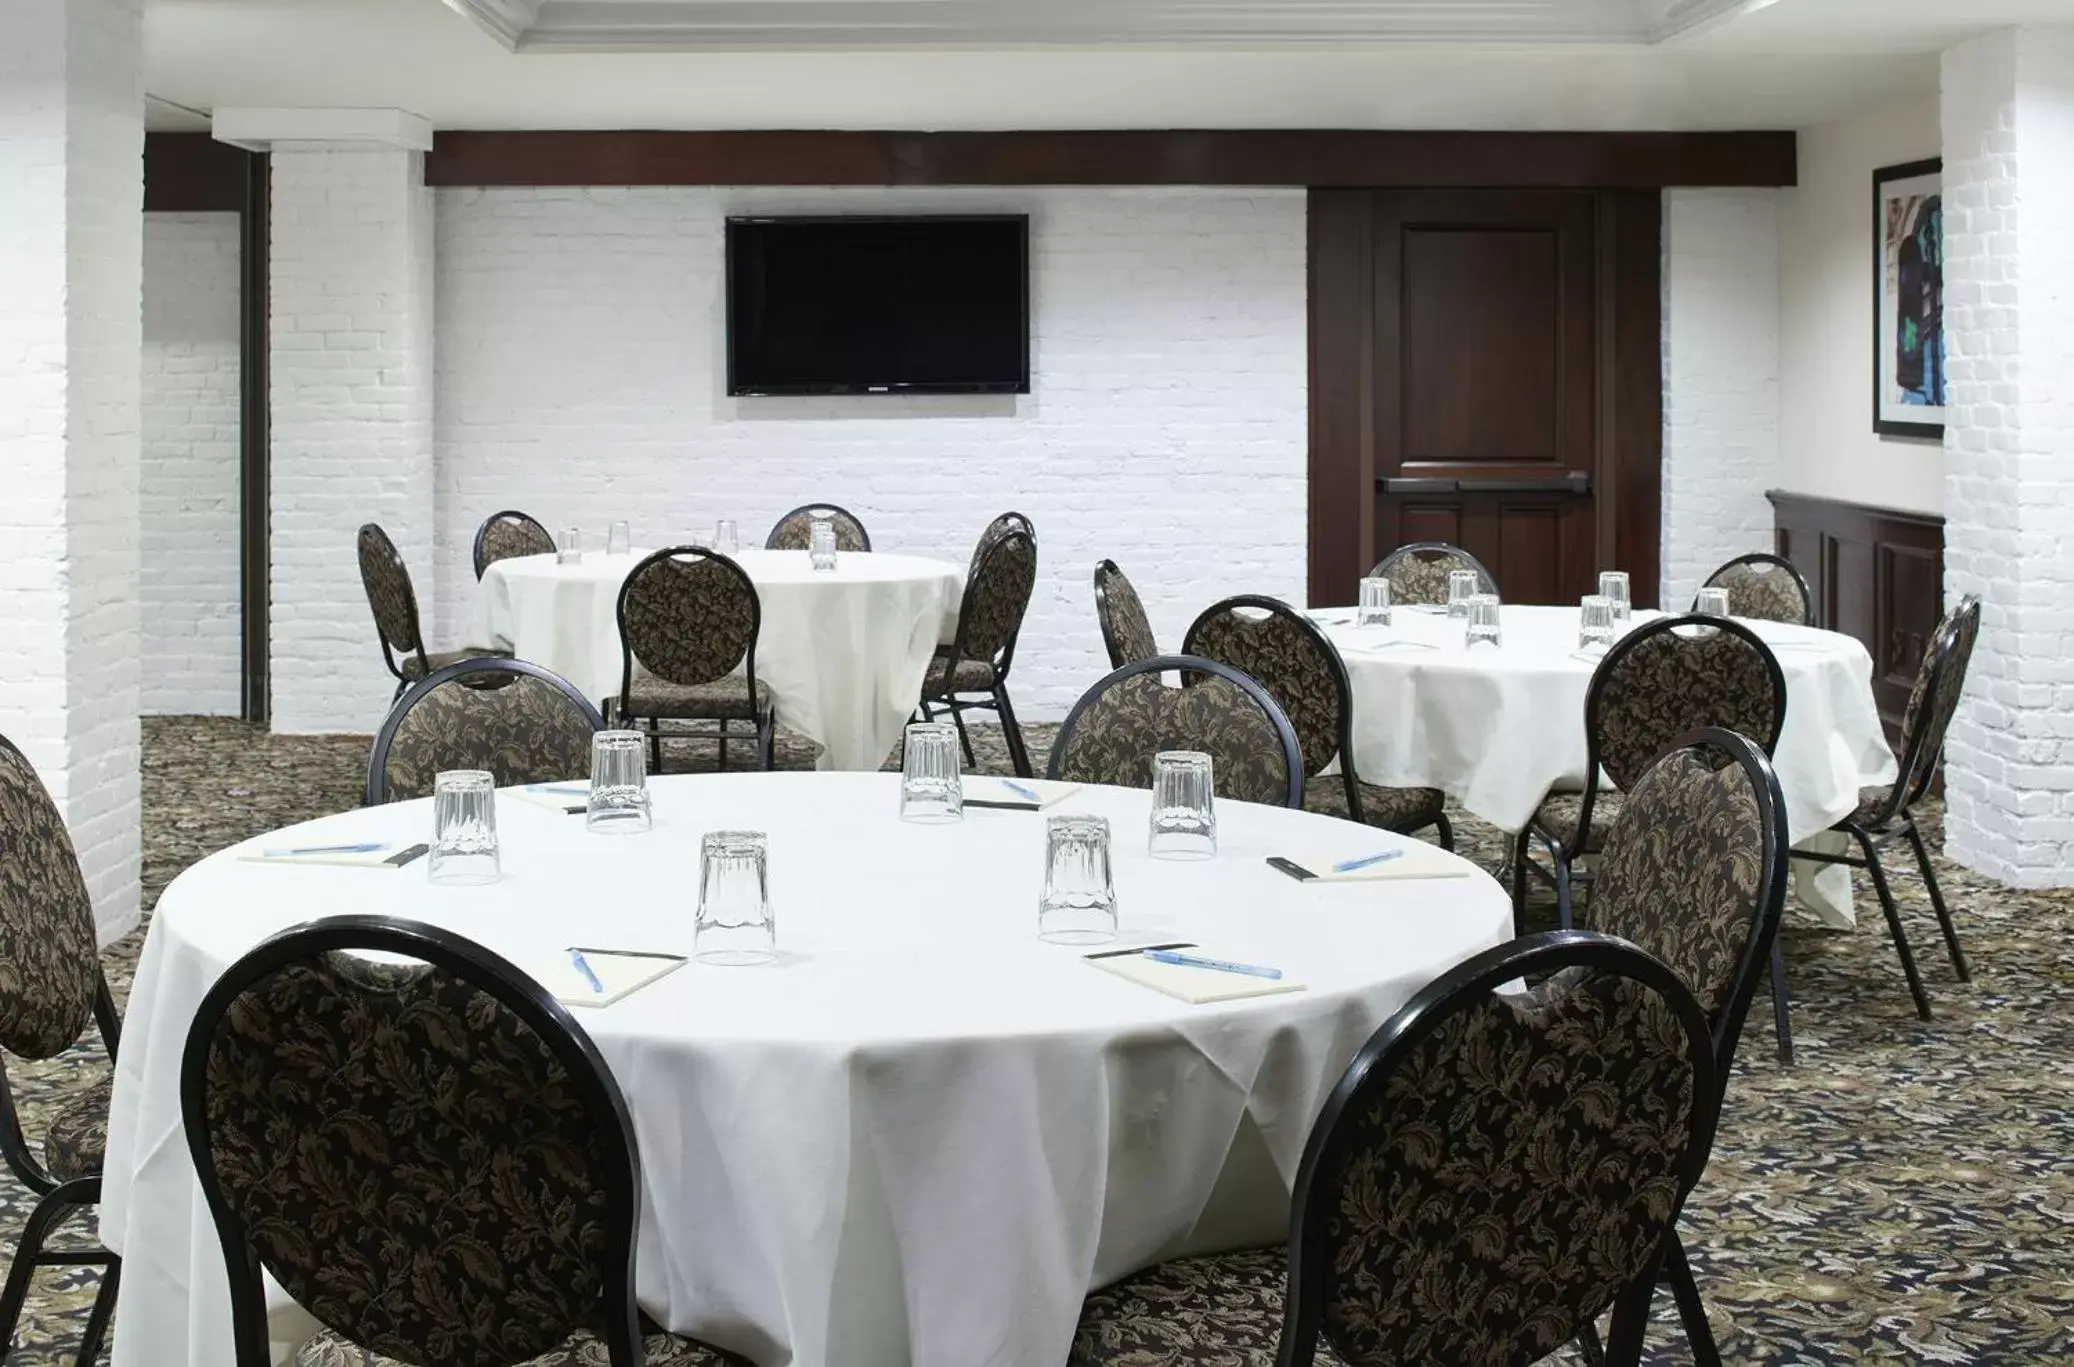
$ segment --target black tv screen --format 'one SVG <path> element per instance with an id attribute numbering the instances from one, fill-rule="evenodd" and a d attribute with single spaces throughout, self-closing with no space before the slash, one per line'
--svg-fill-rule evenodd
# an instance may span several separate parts
<path id="1" fill-rule="evenodd" d="M 733 218 L 726 225 L 727 271 L 728 393 L 740 396 L 881 393 L 1027 393 L 1029 389 L 1027 221 L 1026 216 Z"/>

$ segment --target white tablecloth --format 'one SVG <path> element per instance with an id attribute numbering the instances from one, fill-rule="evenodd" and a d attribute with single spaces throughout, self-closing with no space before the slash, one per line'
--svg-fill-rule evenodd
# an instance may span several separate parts
<path id="1" fill-rule="evenodd" d="M 1502 645 L 1466 648 L 1461 620 L 1399 606 L 1390 628 L 1359 628 L 1329 620 L 1321 623 L 1346 662 L 1354 692 L 1353 751 L 1360 778 L 1373 784 L 1442 788 L 1473 813 L 1509 832 L 1523 828 L 1551 787 L 1582 785 L 1588 756 L 1582 710 L 1596 661 L 1577 652 L 1578 608 L 1506 605 L 1502 610 Z M 1786 804 L 1790 837 L 1796 844 L 1817 837 L 1856 807 L 1860 787 L 1892 782 L 1897 770 L 1871 694 L 1871 659 L 1861 643 L 1838 632 L 1743 619 L 1772 648 L 1787 682 L 1785 723 L 1773 756 Z M 1838 868 L 1800 883 L 1804 902 L 1833 923 L 1850 925 L 1848 870 Z M 1352 620 L 1353 609 L 1319 613 L 1320 618 Z M 1637 625 L 1656 614 L 1638 613 Z"/>
<path id="2" fill-rule="evenodd" d="M 501 800 L 505 879 L 484 889 L 431 887 L 418 866 L 397 871 L 250 864 L 223 852 L 184 872 L 159 902 L 131 997 L 111 1119 L 101 1232 L 126 1259 L 113 1341 L 118 1367 L 222 1367 L 231 1362 L 221 1256 L 184 1147 L 177 1070 L 192 1012 L 221 970 L 265 935 L 311 917 L 375 909 L 446 925 L 513 957 L 558 956 L 570 944 L 681 952 L 691 949 L 699 833 L 718 826 L 767 830 L 781 959 L 765 969 L 687 967 L 607 1009 L 579 1014 L 628 1097 L 645 1168 L 637 1296 L 666 1327 L 793 1367 L 1058 1367 L 1085 1292 L 1166 1257 L 1283 1238 L 1294 1171 L 1321 1101 L 1362 1041 L 1421 986 L 1465 957 L 1511 937 L 1507 895 L 1488 877 L 1304 887 L 1264 865 L 1274 852 L 1345 858 L 1395 838 L 1301 812 L 1221 801 L 1221 857 L 1189 865 L 1145 856 L 1146 793 L 1090 787 L 1053 809 L 1110 816 L 1124 943 L 1194 940 L 1209 953 L 1283 967 L 1305 992 L 1193 1007 L 1103 973 L 1034 935 L 1045 823 L 1037 814 L 973 810 L 961 826 L 915 827 L 896 820 L 897 775 L 785 773 L 661 778 L 651 836 L 588 836 L 580 818 Z M 297 829 L 305 841 L 428 835 L 426 802 L 346 813 Z"/>
<path id="3" fill-rule="evenodd" d="M 830 573 L 813 571 L 807 552 L 744 549 L 732 556 L 756 584 L 762 612 L 756 655 L 757 674 L 772 690 L 780 723 L 820 743 L 824 769 L 876 769 L 890 752 L 915 706 L 930 656 L 956 618 L 964 570 L 945 561 L 886 553 L 845 554 Z M 617 596 L 627 574 L 648 552 L 636 551 L 623 557 L 589 551 L 578 565 L 560 565 L 552 554 L 508 559 L 489 565 L 478 590 L 476 638 L 554 671 L 600 702 L 620 692 L 623 659 L 616 617 Z"/>

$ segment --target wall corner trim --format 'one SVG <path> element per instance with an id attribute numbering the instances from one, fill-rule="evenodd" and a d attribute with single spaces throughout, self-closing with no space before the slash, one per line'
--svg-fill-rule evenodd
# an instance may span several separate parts
<path id="1" fill-rule="evenodd" d="M 430 120 L 400 109 L 228 108 L 215 110 L 212 122 L 212 137 L 252 152 L 269 152 L 282 143 L 362 144 L 429 153 L 434 141 Z"/>

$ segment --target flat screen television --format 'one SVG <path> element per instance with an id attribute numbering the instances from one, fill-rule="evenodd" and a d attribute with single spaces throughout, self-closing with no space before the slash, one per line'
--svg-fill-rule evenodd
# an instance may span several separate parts
<path id="1" fill-rule="evenodd" d="M 997 394 L 1029 393 L 1028 218 L 1005 216 L 964 216 L 732 218 L 726 224 L 727 318 L 727 391 L 736 396 L 902 393 Z"/>

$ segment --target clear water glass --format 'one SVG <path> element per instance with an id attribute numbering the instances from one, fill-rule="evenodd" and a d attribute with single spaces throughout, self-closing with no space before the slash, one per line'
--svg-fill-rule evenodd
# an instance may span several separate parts
<path id="1" fill-rule="evenodd" d="M 809 552 L 812 568 L 817 571 L 834 571 L 837 561 L 837 549 L 834 525 L 830 517 L 815 515 L 810 520 Z"/>
<path id="2" fill-rule="evenodd" d="M 1696 612 L 1701 615 L 1725 618 L 1731 616 L 1729 593 L 1725 588 L 1711 587 L 1699 590 L 1696 605 Z"/>
<path id="3" fill-rule="evenodd" d="M 729 519 L 721 519 L 716 524 L 712 545 L 712 549 L 731 556 L 739 552 L 739 540 L 736 522 Z"/>
<path id="4" fill-rule="evenodd" d="M 1160 752 L 1154 758 L 1152 807 L 1149 826 L 1148 851 L 1153 858 L 1187 860 L 1213 858 L 1218 847 L 1214 802 L 1212 757 L 1206 753 L 1191 751 Z"/>
<path id="5" fill-rule="evenodd" d="M 899 817 L 905 821 L 927 824 L 961 821 L 963 814 L 959 743 L 955 727 L 951 723 L 931 722 L 912 724 L 905 728 Z"/>
<path id="6" fill-rule="evenodd" d="M 582 534 L 580 528 L 570 527 L 563 530 L 560 534 L 557 547 L 557 564 L 571 565 L 582 563 Z"/>
<path id="7" fill-rule="evenodd" d="M 1064 944 L 1096 944 L 1114 939 L 1117 932 L 1117 905 L 1112 882 L 1109 822 L 1103 816 L 1063 815 L 1047 817 L 1044 884 L 1039 906 L 1038 931 L 1040 940 Z"/>
<path id="8" fill-rule="evenodd" d="M 699 899 L 694 935 L 694 958 L 703 963 L 730 966 L 745 966 L 766 963 L 776 957 L 775 924 L 768 893 L 767 838 L 763 832 L 713 831 L 702 838 Z"/>
<path id="9" fill-rule="evenodd" d="M 434 798 L 434 835 L 426 865 L 429 882 L 452 885 L 472 885 L 496 882 L 501 872 L 495 801 L 495 778 L 490 772 L 477 770 L 442 771 L 436 775 Z"/>
<path id="10" fill-rule="evenodd" d="M 1602 571 L 1598 579 L 1598 596 L 1608 599 L 1612 606 L 1613 619 L 1617 626 L 1631 620 L 1632 610 L 1631 590 L 1629 573 L 1622 571 Z"/>
<path id="11" fill-rule="evenodd" d="M 586 813 L 587 830 L 609 833 L 644 832 L 653 828 L 651 795 L 646 785 L 647 738 L 642 732 L 627 730 L 608 730 L 595 734 L 592 750 L 591 786 Z"/>
<path id="12" fill-rule="evenodd" d="M 1580 601 L 1579 648 L 1586 650 L 1606 649 L 1613 643 L 1616 634 L 1611 600 L 1602 595 L 1586 595 Z"/>
<path id="13" fill-rule="evenodd" d="M 631 553 L 631 535 L 630 524 L 623 519 L 611 523 L 608 530 L 607 554 L 611 556 L 625 556 Z"/>
<path id="14" fill-rule="evenodd" d="M 1480 644 L 1501 645 L 1501 606 L 1498 594 L 1478 593 L 1470 597 L 1466 604 L 1467 620 L 1465 631 L 1465 645 L 1471 647 Z"/>
<path id="15" fill-rule="evenodd" d="M 1385 578 L 1365 578 L 1360 581 L 1356 623 L 1360 627 L 1388 626 L 1392 623 L 1391 582 Z"/>
<path id="16" fill-rule="evenodd" d="M 1469 601 L 1481 592 L 1480 578 L 1474 570 L 1461 569 L 1449 572 L 1448 616 L 1452 618 L 1467 618 Z"/>

